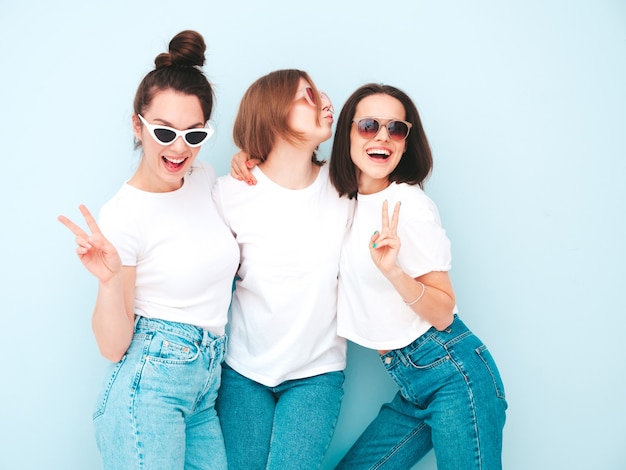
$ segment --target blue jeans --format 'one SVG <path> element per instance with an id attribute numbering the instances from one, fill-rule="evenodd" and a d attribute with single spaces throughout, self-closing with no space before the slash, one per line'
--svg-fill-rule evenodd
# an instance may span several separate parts
<path id="1" fill-rule="evenodd" d="M 391 351 L 381 356 L 383 364 L 400 389 L 393 401 L 383 406 L 378 415 L 359 438 L 338 466 L 339 469 L 390 469 L 408 470 L 434 447 L 438 470 L 482 470 L 501 469 L 502 435 L 507 405 L 502 381 L 492 356 L 479 339 L 455 316 L 453 323 L 442 332 L 432 328 L 409 345 L 401 349 Z"/>
<path id="2" fill-rule="evenodd" d="M 273 388 L 260 384 L 241 375 L 225 364 L 222 373 L 222 384 L 216 406 L 222 425 L 226 447 L 229 470 L 253 470 L 318 469 L 325 455 L 334 432 L 343 395 L 344 373 L 339 371 L 306 378 L 286 381 Z"/>
<path id="3" fill-rule="evenodd" d="M 160 470 L 189 469 L 226 469 L 227 465 L 223 439 L 219 421 L 214 406 L 220 381 L 225 344 L 225 336 L 216 337 L 207 331 L 191 325 L 160 320 L 140 318 L 137 322 L 133 339 L 127 352 L 120 362 L 111 365 L 112 370 L 99 397 L 94 417 L 96 437 L 105 470 L 139 469 Z"/>

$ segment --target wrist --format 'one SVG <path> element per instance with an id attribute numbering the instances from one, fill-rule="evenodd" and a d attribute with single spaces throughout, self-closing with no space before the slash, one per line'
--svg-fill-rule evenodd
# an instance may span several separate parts
<path id="1" fill-rule="evenodd" d="M 391 269 L 386 272 L 384 272 L 385 277 L 390 281 L 393 283 L 400 280 L 405 274 L 401 267 L 400 266 L 396 264 Z"/>

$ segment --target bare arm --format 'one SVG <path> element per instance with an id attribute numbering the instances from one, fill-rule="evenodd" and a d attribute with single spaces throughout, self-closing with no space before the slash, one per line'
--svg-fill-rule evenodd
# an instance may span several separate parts
<path id="1" fill-rule="evenodd" d="M 92 326 L 101 354 L 106 358 L 114 362 L 119 361 L 125 353 L 132 339 L 134 323 L 134 309 L 135 267 L 123 267 L 118 253 L 114 246 L 104 237 L 92 215 L 82 204 L 79 208 L 91 232 L 90 236 L 76 224 L 64 216 L 59 216 L 58 220 L 68 228 L 76 237 L 77 247 L 76 251 L 82 263 L 99 281 L 97 297 L 92 319 Z"/>
<path id="2" fill-rule="evenodd" d="M 375 264 L 392 284 L 398 293 L 414 312 L 439 330 L 443 330 L 452 323 L 455 299 L 451 282 L 447 272 L 435 271 L 425 274 L 417 278 L 413 278 L 403 271 L 397 263 L 397 258 L 401 243 L 397 234 L 397 230 L 400 208 L 400 203 L 396 204 L 391 220 L 389 222 L 387 202 L 384 201 L 382 211 L 382 228 L 380 232 L 375 232 L 370 239 L 370 254 Z"/>

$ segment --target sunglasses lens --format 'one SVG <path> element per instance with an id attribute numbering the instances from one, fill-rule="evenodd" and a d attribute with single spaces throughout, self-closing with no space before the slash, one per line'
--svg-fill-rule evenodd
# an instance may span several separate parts
<path id="1" fill-rule="evenodd" d="M 206 131 L 202 130 L 197 130 L 199 131 L 190 132 L 186 134 L 185 138 L 189 145 L 198 145 L 204 141 L 207 138 L 208 134 Z"/>
<path id="2" fill-rule="evenodd" d="M 368 119 L 362 119 L 357 122 L 357 130 L 360 135 L 365 138 L 372 138 L 378 133 L 380 126 L 378 121 L 374 119 Z"/>
<path id="3" fill-rule="evenodd" d="M 313 105 L 315 105 L 315 95 L 313 89 L 310 87 L 306 87 L 305 90 L 306 96 L 308 101 Z"/>
<path id="4" fill-rule="evenodd" d="M 388 128 L 389 135 L 392 139 L 399 140 L 403 140 L 408 134 L 408 127 L 405 122 L 399 121 L 390 121 L 387 125 L 387 130 Z"/>
<path id="5" fill-rule="evenodd" d="M 167 144 L 173 141 L 176 137 L 176 133 L 171 130 L 163 128 L 154 128 L 154 134 L 161 143 Z"/>

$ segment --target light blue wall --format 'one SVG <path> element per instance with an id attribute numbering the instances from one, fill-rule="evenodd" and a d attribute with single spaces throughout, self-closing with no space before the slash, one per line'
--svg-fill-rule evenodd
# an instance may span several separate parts
<path id="1" fill-rule="evenodd" d="M 304 68 L 333 99 L 338 109 L 355 88 L 368 81 L 388 82 L 406 90 L 418 105 L 434 151 L 436 169 L 426 189 L 437 203 L 454 248 L 453 278 L 462 317 L 489 346 L 501 367 L 510 406 L 505 434 L 505 469 L 626 469 L 626 401 L 624 336 L 626 313 L 623 301 L 626 227 L 626 3 L 622 0 L 458 0 L 336 1 L 125 1 L 91 2 L 75 0 L 39 1 L 0 0 L 0 153 L 1 167 L 0 358 L 0 469 L 94 469 L 99 465 L 91 427 L 91 408 L 105 368 L 90 331 L 90 318 L 96 284 L 75 258 L 72 235 L 55 220 L 60 212 L 77 218 L 79 202 L 97 210 L 132 172 L 139 156 L 132 151 L 131 106 L 136 85 L 174 34 L 187 27 L 201 31 L 208 43 L 207 73 L 217 89 L 216 135 L 200 154 L 225 175 L 232 154 L 231 127 L 240 97 L 252 80 L 276 68 Z M 331 467 L 394 390 L 373 353 L 351 346 L 344 405 L 329 457 Z M 432 453 L 418 468 L 435 469 Z"/>

